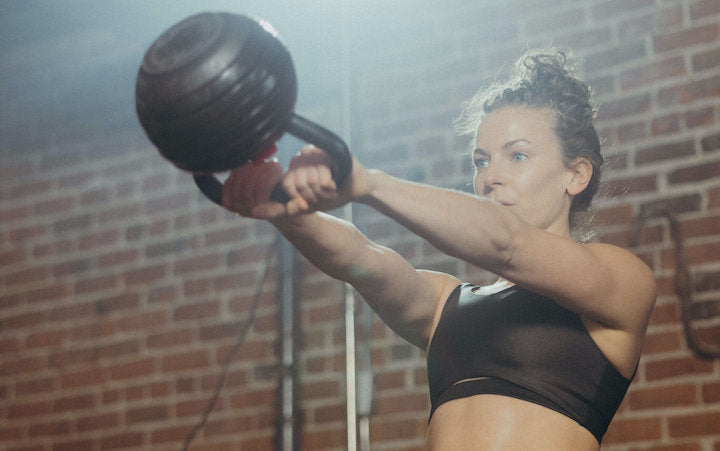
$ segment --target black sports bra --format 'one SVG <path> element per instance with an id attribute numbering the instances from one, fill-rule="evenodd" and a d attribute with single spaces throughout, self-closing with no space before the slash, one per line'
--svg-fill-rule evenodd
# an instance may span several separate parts
<path id="1" fill-rule="evenodd" d="M 516 286 L 488 295 L 475 294 L 476 286 L 463 284 L 457 287 L 448 298 L 429 347 L 427 359 L 432 415 L 439 405 L 450 400 L 480 394 L 501 394 L 539 404 L 568 416 L 590 431 L 600 443 L 632 380 L 623 376 L 605 357 L 587 331 L 579 315 L 560 306 L 550 299 Z M 482 379 L 456 383 L 474 377 Z"/>

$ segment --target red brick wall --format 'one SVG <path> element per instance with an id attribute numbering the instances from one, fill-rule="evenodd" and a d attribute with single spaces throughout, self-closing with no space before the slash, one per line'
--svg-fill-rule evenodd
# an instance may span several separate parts
<path id="1" fill-rule="evenodd" d="M 137 133 L 125 132 L 79 140 L 58 139 L 38 148 L 0 149 L 0 415 L 0 448 L 12 450 L 178 449 L 210 398 L 221 367 L 244 323 L 273 238 L 271 227 L 225 213 L 200 195 L 189 177 L 167 164 Z M 720 3 L 716 0 L 588 0 L 478 2 L 460 1 L 384 4 L 382 15 L 358 10 L 352 31 L 352 146 L 361 160 L 400 176 L 466 190 L 471 176 L 464 143 L 453 137 L 450 124 L 462 101 L 527 48 L 551 43 L 568 46 L 585 59 L 584 69 L 602 103 L 598 122 L 610 164 L 605 191 L 595 208 L 601 238 L 628 247 L 633 223 L 643 206 L 668 200 L 682 227 L 697 306 L 692 324 L 704 341 L 720 344 L 720 46 Z M 668 223 L 663 218 L 648 220 L 635 251 L 652 266 L 661 287 L 637 377 L 606 438 L 604 450 L 720 450 L 720 359 L 700 359 L 687 347 L 673 285 L 676 263 Z M 298 292 L 302 336 L 299 359 L 302 449 L 345 450 L 345 401 L 342 287 L 301 261 Z M 272 449 L 277 418 L 278 343 L 275 269 L 270 273 L 251 333 L 233 360 L 217 405 L 195 441 L 195 449 Z M 373 317 L 371 350 L 376 389 L 371 428 L 372 449 L 422 449 L 428 409 L 423 357 Z M 450 271 L 471 280 L 486 279 L 486 273 L 446 257 L 381 216 L 359 209 L 370 237 L 396 248 L 417 266 Z M 338 131 L 337 104 L 314 108 L 310 116 Z M 25 124 L 28 133 L 39 132 L 40 124 Z"/>

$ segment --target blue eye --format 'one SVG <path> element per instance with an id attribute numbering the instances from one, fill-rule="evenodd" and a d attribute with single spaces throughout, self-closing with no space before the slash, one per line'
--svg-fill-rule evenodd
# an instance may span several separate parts
<path id="1" fill-rule="evenodd" d="M 480 158 L 474 160 L 474 164 L 476 168 L 484 168 L 488 166 L 490 164 L 489 163 L 488 159 Z"/>
<path id="2" fill-rule="evenodd" d="M 523 160 L 527 159 L 527 155 L 523 153 L 517 152 L 516 152 L 512 154 L 512 161 L 515 162 L 523 161 Z"/>

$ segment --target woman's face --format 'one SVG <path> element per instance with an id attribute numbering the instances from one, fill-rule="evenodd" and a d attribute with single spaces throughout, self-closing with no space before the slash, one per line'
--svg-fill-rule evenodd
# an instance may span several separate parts
<path id="1" fill-rule="evenodd" d="M 479 127 L 473 157 L 476 170 L 474 181 L 476 193 L 504 205 L 528 223 L 560 235 L 569 235 L 569 213 L 572 197 L 567 191 L 574 173 L 564 165 L 561 156 L 561 146 L 554 130 L 556 118 L 554 110 L 510 106 L 496 110 L 486 115 Z"/>

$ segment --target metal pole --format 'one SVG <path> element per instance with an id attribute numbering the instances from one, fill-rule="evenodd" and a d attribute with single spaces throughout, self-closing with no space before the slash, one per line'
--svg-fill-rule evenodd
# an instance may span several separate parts
<path id="1" fill-rule="evenodd" d="M 347 451 L 357 451 L 357 423 L 356 390 L 355 345 L 355 290 L 348 284 L 344 284 L 344 291 L 345 316 L 346 396 L 347 444 Z M 345 0 L 342 5 L 343 45 L 342 53 L 343 57 L 343 63 L 342 116 L 343 120 L 342 131 L 348 147 L 352 149 L 351 140 L 351 84 L 350 55 L 349 2 Z M 353 222 L 352 204 L 347 204 L 343 210 L 344 219 Z"/>
<path id="2" fill-rule="evenodd" d="M 280 262 L 278 295 L 280 303 L 281 353 L 281 380 L 280 384 L 281 398 L 281 419 L 279 439 L 280 443 L 279 449 L 285 451 L 293 451 L 298 449 L 297 445 L 295 426 L 297 422 L 295 414 L 296 396 L 295 386 L 297 377 L 295 335 L 295 316 L 296 301 L 295 297 L 296 273 L 297 262 L 295 249 L 287 240 L 281 239 L 279 243 Z"/>

